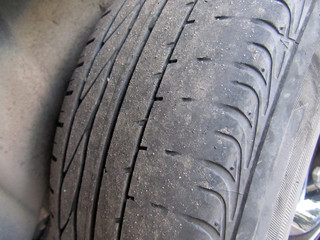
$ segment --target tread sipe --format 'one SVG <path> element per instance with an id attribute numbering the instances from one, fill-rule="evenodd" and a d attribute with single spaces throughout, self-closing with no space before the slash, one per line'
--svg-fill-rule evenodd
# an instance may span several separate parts
<path id="1" fill-rule="evenodd" d="M 234 0 L 117 0 L 102 17 L 85 48 L 69 84 L 57 127 L 51 167 L 51 225 L 49 239 L 234 239 L 237 232 L 247 194 L 273 112 L 314 4 L 312 0 L 268 0 L 264 1 Z"/>

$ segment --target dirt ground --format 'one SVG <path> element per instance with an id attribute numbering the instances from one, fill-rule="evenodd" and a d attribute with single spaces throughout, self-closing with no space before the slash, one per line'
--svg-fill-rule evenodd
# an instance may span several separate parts
<path id="1" fill-rule="evenodd" d="M 0 214 L 0 230 L 2 239 L 31 239 L 37 222 L 41 206 L 46 205 L 46 197 L 49 175 L 50 158 L 54 135 L 55 127 L 67 83 L 83 47 L 100 15 L 107 9 L 112 0 L 28 0 L 0 0 Z"/>

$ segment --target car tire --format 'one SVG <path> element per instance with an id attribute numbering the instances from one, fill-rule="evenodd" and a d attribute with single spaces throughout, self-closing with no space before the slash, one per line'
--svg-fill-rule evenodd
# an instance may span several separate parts
<path id="1" fill-rule="evenodd" d="M 211 0 L 123 0 L 114 2 L 108 11 L 103 15 L 85 48 L 69 84 L 58 122 L 52 159 L 50 183 L 51 223 L 48 239 L 279 239 L 287 239 L 296 201 L 305 178 L 310 154 L 316 143 L 320 125 L 315 120 L 319 114 L 319 26 L 319 5 L 316 1 L 280 0 L 255 1 Z"/>

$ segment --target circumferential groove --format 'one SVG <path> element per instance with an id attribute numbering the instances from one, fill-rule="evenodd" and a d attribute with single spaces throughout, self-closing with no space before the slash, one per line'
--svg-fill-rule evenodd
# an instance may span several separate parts
<path id="1" fill-rule="evenodd" d="M 67 129 L 67 136 L 64 144 L 63 145 L 63 154 L 61 163 L 62 161 L 62 166 L 60 169 L 60 182 L 58 188 L 59 188 L 58 195 L 58 204 L 57 221 L 59 237 L 60 239 L 62 232 L 60 227 L 61 225 L 61 215 L 60 211 L 61 207 L 61 200 L 62 184 L 64 176 L 64 165 L 66 160 L 68 147 L 69 146 L 71 133 L 73 128 L 72 129 L 71 127 Z M 99 44 L 98 48 L 94 49 L 93 56 L 89 59 L 88 64 L 88 69 L 85 70 L 84 76 L 80 85 L 80 93 L 83 91 L 86 81 L 93 66 L 95 61 L 95 59 L 98 54 L 102 48 L 102 44 Z M 70 125 L 72 126 L 75 120 L 77 111 L 81 103 L 81 98 L 77 98 L 75 104 L 75 109 L 76 109 L 71 115 Z M 125 0 L 119 9 L 116 13 L 108 27 L 106 29 L 104 35 L 107 35 L 110 29 L 113 22 L 114 22 L 125 3 L 127 1 Z M 75 233 L 77 233 L 75 225 L 74 226 Z M 73 81 L 74 79 L 70 80 Z M 67 219 L 70 219 L 70 215 L 69 218 Z"/>

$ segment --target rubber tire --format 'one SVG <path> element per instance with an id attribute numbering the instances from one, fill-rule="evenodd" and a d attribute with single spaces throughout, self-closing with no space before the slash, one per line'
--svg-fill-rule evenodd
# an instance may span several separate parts
<path id="1" fill-rule="evenodd" d="M 283 239 L 287 239 L 295 205 L 310 159 L 303 149 L 311 152 L 316 142 L 319 125 L 314 119 L 318 116 L 319 94 L 319 52 L 317 48 L 319 39 L 318 20 L 318 1 L 278 0 L 255 1 L 209 0 L 118 0 L 102 17 L 84 51 L 68 87 L 57 127 L 52 160 L 50 181 L 51 223 L 48 239 Z M 297 148 L 302 138 L 307 140 Z"/>

